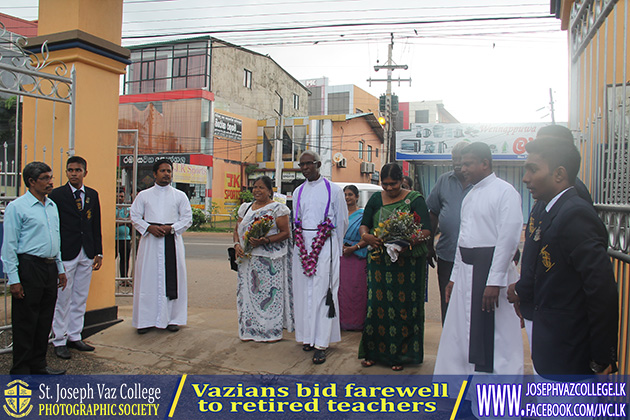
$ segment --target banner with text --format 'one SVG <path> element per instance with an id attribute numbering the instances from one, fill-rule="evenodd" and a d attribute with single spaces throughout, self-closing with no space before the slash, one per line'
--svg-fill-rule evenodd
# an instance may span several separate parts
<path id="1" fill-rule="evenodd" d="M 451 149 L 459 142 L 483 142 L 489 146 L 493 154 L 493 159 L 502 160 L 526 160 L 525 145 L 536 137 L 537 131 L 549 123 L 471 124 L 450 123 L 448 124 L 412 124 L 410 130 L 396 131 L 397 160 L 451 160 Z"/>
<path id="2" fill-rule="evenodd" d="M 528 376 L 504 376 L 490 375 L 468 376 L 374 375 L 338 376 L 243 375 L 239 376 L 188 375 L 176 376 L 95 376 L 1 376 L 0 380 L 4 391 L 3 410 L 10 418 L 88 419 L 105 418 L 141 419 L 146 418 L 197 420 L 202 419 L 340 419 L 358 418 L 378 420 L 420 418 L 425 419 L 486 418 L 543 418 L 554 417 L 627 418 L 627 376 L 567 378 L 547 378 Z"/>

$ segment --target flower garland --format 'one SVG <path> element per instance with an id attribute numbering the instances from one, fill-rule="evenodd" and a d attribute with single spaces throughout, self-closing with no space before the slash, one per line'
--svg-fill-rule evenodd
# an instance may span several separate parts
<path id="1" fill-rule="evenodd" d="M 298 248 L 304 274 L 309 277 L 313 276 L 316 272 L 316 268 L 321 250 L 326 240 L 331 236 L 334 225 L 328 215 L 331 199 L 331 189 L 328 180 L 324 178 L 328 194 L 328 201 L 326 207 L 324 221 L 319 224 L 317 228 L 318 232 L 313 240 L 310 253 L 307 251 L 303 234 L 302 222 L 298 218 L 301 195 L 303 187 L 299 191 L 296 205 L 295 216 L 295 243 Z"/>

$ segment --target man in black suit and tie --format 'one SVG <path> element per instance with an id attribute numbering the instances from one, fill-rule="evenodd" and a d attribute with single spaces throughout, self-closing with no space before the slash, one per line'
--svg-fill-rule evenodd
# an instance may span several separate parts
<path id="1" fill-rule="evenodd" d="M 538 242 L 533 240 L 535 237 L 542 221 L 542 216 L 546 213 L 545 208 L 547 204 L 544 200 L 538 199 L 532 209 L 529 218 L 525 233 L 525 239 L 521 262 L 520 287 L 533 288 L 535 273 L 535 263 L 539 250 Z M 519 298 L 514 291 L 516 282 L 508 288 L 508 299 L 510 303 L 514 303 L 517 313 L 524 323 L 528 338 L 531 351 L 532 333 L 532 324 L 534 309 L 534 305 L 533 301 L 529 301 Z M 571 130 L 564 126 L 553 124 L 541 128 L 537 134 L 536 139 L 551 139 L 555 142 L 568 142 L 568 147 L 574 145 L 574 138 Z M 577 176 L 574 185 L 575 190 L 580 197 L 592 206 L 593 202 L 592 198 L 585 184 Z"/>
<path id="2" fill-rule="evenodd" d="M 82 341 L 81 333 L 83 329 L 85 310 L 92 273 L 101 267 L 103 257 L 102 252 L 101 215 L 99 197 L 97 191 L 84 185 L 83 180 L 87 173 L 87 161 L 81 157 L 73 156 L 67 160 L 66 171 L 69 182 L 53 190 L 49 196 L 57 205 L 60 218 L 61 248 L 62 258 L 68 280 L 66 289 L 58 293 L 53 324 L 55 354 L 62 359 L 70 359 L 71 355 L 68 348 L 73 348 L 82 351 L 93 351 L 94 347 Z"/>
<path id="3" fill-rule="evenodd" d="M 618 334 L 618 295 L 611 263 L 607 253 L 607 231 L 590 203 L 579 196 L 574 186 L 580 163 L 580 154 L 573 144 L 553 137 L 538 138 L 525 146 L 528 153 L 523 180 L 534 198 L 545 204 L 538 207 L 535 223 L 527 229 L 531 231 L 529 249 L 524 257 L 522 272 L 531 271 L 534 281 L 519 281 L 514 288 L 520 300 L 533 303 L 532 357 L 536 371 L 542 375 L 577 375 L 615 372 Z M 525 259 L 530 252 L 533 258 Z"/>

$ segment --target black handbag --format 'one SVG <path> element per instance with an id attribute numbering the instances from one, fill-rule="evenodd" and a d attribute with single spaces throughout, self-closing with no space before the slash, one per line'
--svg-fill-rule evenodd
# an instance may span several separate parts
<path id="1" fill-rule="evenodd" d="M 227 250 L 230 263 L 230 269 L 234 271 L 238 271 L 238 265 L 236 261 L 236 252 L 234 247 L 231 247 L 227 249 Z"/>

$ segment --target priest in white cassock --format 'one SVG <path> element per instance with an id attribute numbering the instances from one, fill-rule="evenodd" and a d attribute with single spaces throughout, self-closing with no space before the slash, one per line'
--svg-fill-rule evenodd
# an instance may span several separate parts
<path id="1" fill-rule="evenodd" d="M 510 184 L 496 177 L 492 170 L 492 156 L 490 148 L 486 144 L 477 142 L 471 144 L 462 150 L 463 163 L 462 172 L 468 181 L 474 185 L 462 202 L 461 223 L 454 266 L 446 292 L 449 304 L 441 337 L 434 371 L 435 375 L 452 374 L 465 375 L 482 373 L 505 374 L 523 374 L 523 345 L 519 318 L 507 300 L 507 287 L 518 280 L 518 274 L 513 260 L 519 244 L 523 223 L 520 195 Z"/>
<path id="2" fill-rule="evenodd" d="M 306 151 L 300 156 L 299 165 L 306 181 L 293 192 L 293 201 L 295 244 L 292 263 L 296 341 L 303 343 L 303 351 L 314 351 L 313 363 L 318 364 L 324 363 L 326 359 L 326 350 L 330 343 L 340 341 L 339 306 L 337 296 L 339 286 L 340 260 L 343 249 L 343 240 L 348 224 L 348 214 L 344 194 L 341 188 L 320 175 L 321 160 L 318 154 L 312 151 Z"/>
<path id="3" fill-rule="evenodd" d="M 171 186 L 172 174 L 172 163 L 165 158 L 155 162 L 153 169 L 155 185 L 139 193 L 131 206 L 130 217 L 133 225 L 142 236 L 140 241 L 135 265 L 133 310 L 132 325 L 140 335 L 146 333 L 155 327 L 174 332 L 179 331 L 179 326 L 187 324 L 187 284 L 184 245 L 182 235 L 192 223 L 192 212 L 190 203 L 185 193 L 176 189 Z"/>

